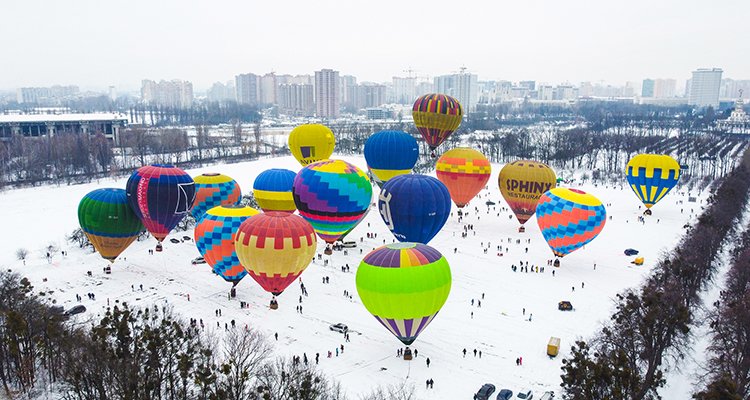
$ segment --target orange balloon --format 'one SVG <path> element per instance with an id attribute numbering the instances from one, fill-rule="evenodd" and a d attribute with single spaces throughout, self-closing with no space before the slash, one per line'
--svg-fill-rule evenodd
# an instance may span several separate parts
<path id="1" fill-rule="evenodd" d="M 491 167 L 487 158 L 480 152 L 470 148 L 455 148 L 443 154 L 438 160 L 436 166 L 436 174 L 438 179 L 445 184 L 449 191 L 451 198 L 459 209 L 463 207 L 481 191 L 486 185 L 490 177 L 491 171 Z"/>

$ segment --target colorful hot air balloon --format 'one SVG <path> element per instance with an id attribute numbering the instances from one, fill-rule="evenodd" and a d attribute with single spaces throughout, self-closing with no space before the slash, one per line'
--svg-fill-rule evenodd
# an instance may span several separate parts
<path id="1" fill-rule="evenodd" d="M 235 235 L 242 222 L 255 215 L 259 214 L 259 210 L 246 206 L 232 205 L 215 207 L 205 212 L 195 228 L 194 235 L 196 245 L 200 253 L 216 274 L 220 275 L 223 279 L 236 285 L 248 273 L 241 264 L 235 252 Z"/>
<path id="2" fill-rule="evenodd" d="M 556 187 L 556 176 L 554 171 L 544 163 L 530 160 L 519 160 L 505 165 L 501 170 L 498 177 L 498 184 L 502 195 L 522 226 L 535 213 L 539 199 L 547 191 Z"/>
<path id="3" fill-rule="evenodd" d="M 637 196 L 643 203 L 647 209 L 650 208 L 659 201 L 677 184 L 680 174 L 680 165 L 671 157 L 667 155 L 651 154 L 640 154 L 633 157 L 627 164 L 627 180 L 630 186 Z"/>
<path id="4" fill-rule="evenodd" d="M 79 224 L 93 246 L 102 257 L 112 262 L 133 242 L 144 229 L 143 225 L 128 203 L 126 191 L 121 189 L 108 188 L 95 190 L 85 195 L 79 204 L 78 211 Z"/>
<path id="5" fill-rule="evenodd" d="M 372 196 L 372 187 L 366 175 L 357 167 L 344 161 L 338 160 L 325 160 L 307 166 L 300 171 L 295 178 L 293 188 L 294 201 L 301 216 L 313 226 L 319 237 L 328 243 L 333 243 L 346 232 L 356 225 L 363 217 L 369 206 Z"/>
<path id="6" fill-rule="evenodd" d="M 442 228 L 449 217 L 451 206 L 450 194 L 444 184 L 437 179 L 428 176 L 408 174 L 395 177 L 386 183 L 380 193 L 378 201 L 378 207 L 382 219 L 397 239 L 402 242 L 409 242 L 428 243 Z"/>
<path id="7" fill-rule="evenodd" d="M 127 181 L 126 190 L 129 204 L 146 228 L 160 243 L 168 234 L 186 215 L 194 202 L 195 194 L 195 185 L 193 179 L 182 169 L 169 165 L 154 164 L 140 168 L 133 173 Z"/>
<path id="8" fill-rule="evenodd" d="M 260 214 L 248 219 L 242 223 L 235 237 L 235 248 L 237 256 L 252 278 L 261 285 L 263 289 L 275 295 L 281 294 L 308 266 L 316 252 L 317 241 L 314 230 L 310 224 L 297 215 L 283 212 L 269 212 Z"/>
<path id="9" fill-rule="evenodd" d="M 406 345 L 413 343 L 417 337 L 434 318 L 447 299 L 451 286 L 451 273 L 449 265 L 444 256 L 438 251 L 427 245 L 415 243 L 395 243 L 378 248 L 369 253 L 360 264 L 356 276 L 356 288 L 365 308 L 385 327 Z"/>
<path id="10" fill-rule="evenodd" d="M 376 182 L 381 185 L 396 176 L 410 173 L 417 161 L 419 154 L 419 149 L 416 140 L 412 136 L 405 132 L 399 131 L 385 130 L 376 133 L 369 137 L 364 146 L 364 153 L 368 168 L 374 176 Z"/>
<path id="11" fill-rule="evenodd" d="M 205 212 L 215 207 L 222 205 L 234 205 L 239 203 L 242 197 L 240 187 L 235 180 L 225 175 L 216 173 L 205 173 L 194 178 L 195 186 L 195 200 L 191 212 L 196 221 L 200 219 Z"/>
<path id="12" fill-rule="evenodd" d="M 605 224 L 606 212 L 604 205 L 596 197 L 581 190 L 558 187 L 550 190 L 542 195 L 536 208 L 537 221 L 545 239 L 555 255 L 561 257 L 578 249 L 593 240 L 602 230 Z"/>
<path id="13" fill-rule="evenodd" d="M 256 177 L 253 186 L 253 195 L 259 206 L 264 211 L 275 211 L 294 212 L 296 209 L 292 193 L 293 184 L 296 173 L 286 169 L 270 169 L 262 172 Z"/>
<path id="14" fill-rule="evenodd" d="M 480 152 L 470 148 L 455 148 L 444 153 L 438 160 L 436 166 L 436 174 L 438 179 L 445 184 L 449 191 L 452 199 L 459 208 L 462 208 L 484 188 L 488 181 L 491 173 L 491 167 L 489 162 L 485 156 Z"/>
<path id="15" fill-rule="evenodd" d="M 442 94 L 427 94 L 418 98 L 413 105 L 412 114 L 415 125 L 429 146 L 433 151 L 452 133 L 458 128 L 462 120 L 463 115 L 463 111 L 461 106 L 455 98 Z"/>
<path id="16" fill-rule="evenodd" d="M 335 138 L 333 132 L 326 126 L 319 124 L 304 124 L 294 128 L 290 133 L 289 138 L 289 147 L 293 155 L 303 167 L 312 163 L 330 158 L 334 150 L 335 144 Z"/>

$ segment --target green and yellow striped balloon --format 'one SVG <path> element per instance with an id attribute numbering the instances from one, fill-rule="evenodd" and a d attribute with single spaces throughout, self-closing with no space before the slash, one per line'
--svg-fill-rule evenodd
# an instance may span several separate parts
<path id="1" fill-rule="evenodd" d="M 406 242 L 387 245 L 374 250 L 365 256 L 358 269 L 356 277 L 356 287 L 363 304 L 371 314 L 403 343 L 408 345 L 414 342 L 418 336 L 434 318 L 447 299 L 451 285 L 451 274 L 449 264 L 443 255 L 432 247 L 423 244 Z"/>
<path id="2" fill-rule="evenodd" d="M 128 203 L 126 191 L 122 189 L 107 188 L 95 190 L 85 195 L 79 204 L 78 211 L 79 223 L 83 231 L 87 236 L 92 244 L 102 257 L 112 262 L 131 244 L 144 229 L 143 225 Z"/>

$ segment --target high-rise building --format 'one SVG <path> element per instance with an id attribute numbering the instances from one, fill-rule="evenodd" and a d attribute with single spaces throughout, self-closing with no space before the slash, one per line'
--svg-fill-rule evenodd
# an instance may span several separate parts
<path id="1" fill-rule="evenodd" d="M 266 74 L 259 78 L 259 95 L 260 93 L 259 102 L 262 104 L 277 104 L 277 78 L 275 73 L 271 72 Z"/>
<path id="2" fill-rule="evenodd" d="M 53 104 L 57 104 L 62 100 L 73 97 L 79 94 L 79 87 L 74 85 L 64 86 L 55 85 L 51 87 L 26 87 L 17 89 L 16 94 L 18 104 L 19 103 Z"/>
<path id="3" fill-rule="evenodd" d="M 670 98 L 675 97 L 676 93 L 676 80 L 672 79 L 656 79 L 654 82 L 654 93 L 653 97 L 658 98 Z"/>
<path id="4" fill-rule="evenodd" d="M 385 85 L 368 82 L 364 82 L 361 84 L 356 86 L 356 100 L 353 105 L 358 109 L 363 109 L 377 107 L 386 103 L 386 87 Z"/>
<path id="5" fill-rule="evenodd" d="M 726 78 L 728 79 L 722 79 L 722 85 L 720 97 L 723 99 L 735 99 L 740 96 L 740 91 L 742 91 L 742 97 L 747 98 L 750 94 L 750 80 L 736 80 Z"/>
<path id="6" fill-rule="evenodd" d="M 721 78 L 723 70 L 719 68 L 700 68 L 692 72 L 688 104 L 703 107 L 711 106 L 717 108 L 719 104 L 719 94 L 721 86 Z"/>
<path id="7" fill-rule="evenodd" d="M 554 100 L 555 96 L 555 92 L 553 87 L 550 85 L 541 85 L 541 83 L 538 87 L 537 99 L 543 101 L 549 101 Z"/>
<path id="8" fill-rule="evenodd" d="M 175 80 L 168 81 L 162 80 L 158 82 L 151 80 L 142 80 L 141 97 L 145 103 L 174 108 L 191 108 L 193 101 L 193 87 L 191 81 Z"/>
<path id="9" fill-rule="evenodd" d="M 357 81 L 356 77 L 349 75 L 345 75 L 339 77 L 339 100 L 341 104 L 353 105 L 356 101 L 357 91 L 356 87 L 357 85 Z"/>
<path id="10" fill-rule="evenodd" d="M 416 78 L 410 77 L 405 78 L 399 77 L 392 77 L 392 83 L 393 87 L 392 91 L 393 95 L 392 102 L 398 104 L 412 104 L 418 96 L 416 93 Z"/>
<path id="11" fill-rule="evenodd" d="M 243 104 L 257 105 L 260 99 L 259 80 L 257 75 L 250 73 L 237 75 L 235 78 L 236 99 L 238 103 Z"/>
<path id="12" fill-rule="evenodd" d="M 422 82 L 418 82 L 416 85 L 416 96 L 414 100 L 418 97 L 429 93 L 433 93 L 435 90 L 435 88 L 432 82 L 424 81 Z"/>
<path id="13" fill-rule="evenodd" d="M 649 98 L 654 97 L 654 91 L 655 81 L 652 79 L 644 79 L 642 83 L 641 96 L 642 97 Z"/>
<path id="14" fill-rule="evenodd" d="M 215 82 L 207 92 L 207 99 L 212 102 L 223 102 L 229 100 L 236 100 L 235 90 L 235 86 L 233 81 L 229 81 L 225 84 L 220 82 Z"/>
<path id="15" fill-rule="evenodd" d="M 324 69 L 315 72 L 315 99 L 317 116 L 327 118 L 336 118 L 339 116 L 340 96 L 340 87 L 339 72 L 331 69 Z"/>
<path id="16" fill-rule="evenodd" d="M 446 94 L 457 99 L 467 113 L 475 110 L 479 100 L 478 86 L 477 81 L 477 75 L 461 72 L 461 73 L 439 76 L 434 78 L 434 82 L 435 90 L 439 93 Z"/>
<path id="17" fill-rule="evenodd" d="M 298 116 L 311 116 L 315 113 L 314 93 L 313 84 L 303 84 L 289 83 L 279 85 L 278 92 L 278 96 L 279 106 L 283 113 Z"/>
<path id="18" fill-rule="evenodd" d="M 534 81 L 528 80 L 530 81 L 520 81 L 518 85 L 520 87 L 524 87 L 528 89 L 530 91 L 534 91 L 536 88 L 536 82 Z"/>

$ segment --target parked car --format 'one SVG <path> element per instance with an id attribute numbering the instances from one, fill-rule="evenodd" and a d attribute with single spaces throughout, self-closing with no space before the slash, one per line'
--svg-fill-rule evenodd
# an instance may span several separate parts
<path id="1" fill-rule="evenodd" d="M 533 399 L 533 392 L 530 390 L 523 390 L 518 392 L 516 398 L 519 399 L 525 400 L 529 400 Z"/>
<path id="2" fill-rule="evenodd" d="M 495 387 L 493 384 L 485 383 L 474 396 L 473 399 L 476 400 L 489 400 L 490 396 L 495 392 Z"/>
<path id="3" fill-rule="evenodd" d="M 86 311 L 86 307 L 82 305 L 76 305 L 70 309 L 65 312 L 64 315 L 69 316 L 70 316 L 82 313 Z"/>
<path id="4" fill-rule="evenodd" d="M 355 248 L 357 245 L 357 243 L 353 241 L 347 241 L 342 243 L 342 247 L 347 248 Z"/>
<path id="5" fill-rule="evenodd" d="M 334 331 L 342 333 L 347 333 L 348 331 L 348 326 L 342 323 L 335 323 L 337 324 L 330 325 L 329 328 L 332 331 Z"/>
<path id="6" fill-rule="evenodd" d="M 631 256 L 636 255 L 640 252 L 639 251 L 631 248 L 629 248 L 625 250 L 624 253 L 626 256 Z"/>
<path id="7" fill-rule="evenodd" d="M 540 398 L 540 400 L 552 400 L 554 397 L 554 392 L 550 391 L 546 391 Z"/>
<path id="8" fill-rule="evenodd" d="M 201 264 L 205 264 L 206 262 L 204 258 L 205 257 L 198 257 L 194 259 L 190 262 L 194 265 Z"/>
<path id="9" fill-rule="evenodd" d="M 573 307 L 571 302 L 569 301 L 560 301 L 558 304 L 558 310 L 564 311 L 568 311 L 573 310 Z"/>
<path id="10" fill-rule="evenodd" d="M 175 244 L 178 244 L 182 242 L 180 240 L 175 238 L 171 238 L 170 241 L 171 242 Z"/>
<path id="11" fill-rule="evenodd" d="M 512 391 L 508 389 L 501 389 L 496 398 L 498 400 L 511 400 L 513 395 Z"/>

